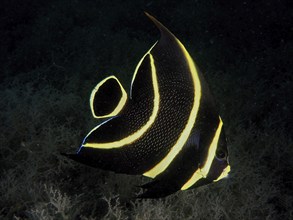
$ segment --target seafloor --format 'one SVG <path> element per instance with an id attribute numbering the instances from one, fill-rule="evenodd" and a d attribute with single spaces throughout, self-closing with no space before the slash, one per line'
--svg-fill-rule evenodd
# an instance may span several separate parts
<path id="1" fill-rule="evenodd" d="M 291 0 L 246 0 L 241 1 L 229 0 L 158 1 L 152 0 L 123 1 L 79 0 L 53 0 L 49 1 L 29 0 L 2 0 L 0 12 L 0 120 L 0 219 L 199 219 L 206 220 L 229 219 L 268 220 L 293 219 L 293 124 L 292 110 L 293 102 L 293 27 L 293 5 Z M 86 133 L 99 122 L 91 117 L 88 99 L 92 88 L 104 77 L 115 73 L 127 89 L 135 67 L 142 56 L 159 37 L 157 30 L 142 12 L 147 11 L 155 16 L 173 32 L 185 45 L 202 71 L 212 90 L 220 110 L 226 129 L 232 171 L 230 177 L 219 182 L 196 189 L 176 193 L 166 198 L 155 200 L 132 200 L 138 190 L 135 186 L 145 182 L 146 178 L 116 174 L 80 165 L 61 156 L 59 152 L 75 152 Z"/>

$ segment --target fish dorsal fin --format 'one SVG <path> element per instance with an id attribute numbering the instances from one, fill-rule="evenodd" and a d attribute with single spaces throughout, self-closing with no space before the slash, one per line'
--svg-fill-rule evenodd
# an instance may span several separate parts
<path id="1" fill-rule="evenodd" d="M 123 108 L 127 100 L 127 94 L 119 81 L 116 77 L 112 75 L 106 78 L 97 84 L 93 90 L 90 97 L 90 105 L 93 117 L 98 118 L 103 118 L 116 116 Z"/>
<path id="2" fill-rule="evenodd" d="M 144 12 L 147 17 L 152 21 L 159 30 L 161 34 L 161 38 L 160 41 L 164 41 L 164 38 L 169 38 L 174 40 L 178 40 L 177 39 L 174 34 L 169 31 L 165 26 L 154 17 L 148 13 L 146 12 Z"/>
<path id="3" fill-rule="evenodd" d="M 153 94 L 153 90 L 156 85 L 154 85 L 153 77 L 155 73 L 155 69 L 154 64 L 151 64 L 154 62 L 152 57 L 150 53 L 151 49 L 157 44 L 155 43 L 149 50 L 141 59 L 137 65 L 132 79 L 130 91 L 130 98 L 136 100 L 141 100 L 145 96 Z"/>

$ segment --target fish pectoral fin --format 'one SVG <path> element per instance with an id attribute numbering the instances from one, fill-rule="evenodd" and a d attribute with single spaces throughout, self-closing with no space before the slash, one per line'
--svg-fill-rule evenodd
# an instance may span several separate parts
<path id="1" fill-rule="evenodd" d="M 90 105 L 93 117 L 96 118 L 101 118 L 112 117 L 118 115 L 125 105 L 127 101 L 127 94 L 119 81 L 116 77 L 112 75 L 99 82 L 92 91 L 90 98 Z"/>

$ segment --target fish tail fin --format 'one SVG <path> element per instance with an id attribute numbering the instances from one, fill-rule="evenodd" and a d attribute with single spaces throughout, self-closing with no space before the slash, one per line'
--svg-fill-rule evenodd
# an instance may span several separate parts
<path id="1" fill-rule="evenodd" d="M 112 75 L 112 76 L 107 77 L 96 85 L 94 89 L 92 91 L 90 98 L 90 105 L 93 117 L 96 118 L 101 118 L 112 117 L 118 115 L 121 111 L 125 105 L 127 101 L 127 94 L 124 89 L 122 85 L 116 77 Z"/>

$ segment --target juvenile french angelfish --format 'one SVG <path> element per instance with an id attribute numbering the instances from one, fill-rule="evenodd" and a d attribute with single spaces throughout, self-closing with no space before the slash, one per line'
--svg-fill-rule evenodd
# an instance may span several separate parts
<path id="1" fill-rule="evenodd" d="M 130 88 L 129 97 L 117 78 L 113 75 L 106 78 L 96 85 L 90 96 L 90 106 L 94 118 L 109 118 L 91 130 L 84 139 L 76 154 L 66 154 L 69 158 L 87 165 L 116 172 L 135 175 L 140 174 L 151 178 L 154 180 L 142 186 L 144 192 L 137 197 L 144 198 L 154 198 L 167 196 L 179 190 L 184 190 L 215 182 L 227 176 L 230 170 L 228 162 L 228 154 L 222 120 L 218 113 L 212 96 L 202 75 L 184 46 L 168 29 L 152 16 L 146 13 L 147 17 L 154 23 L 161 33 L 161 38 L 143 56 L 135 69 Z"/>

